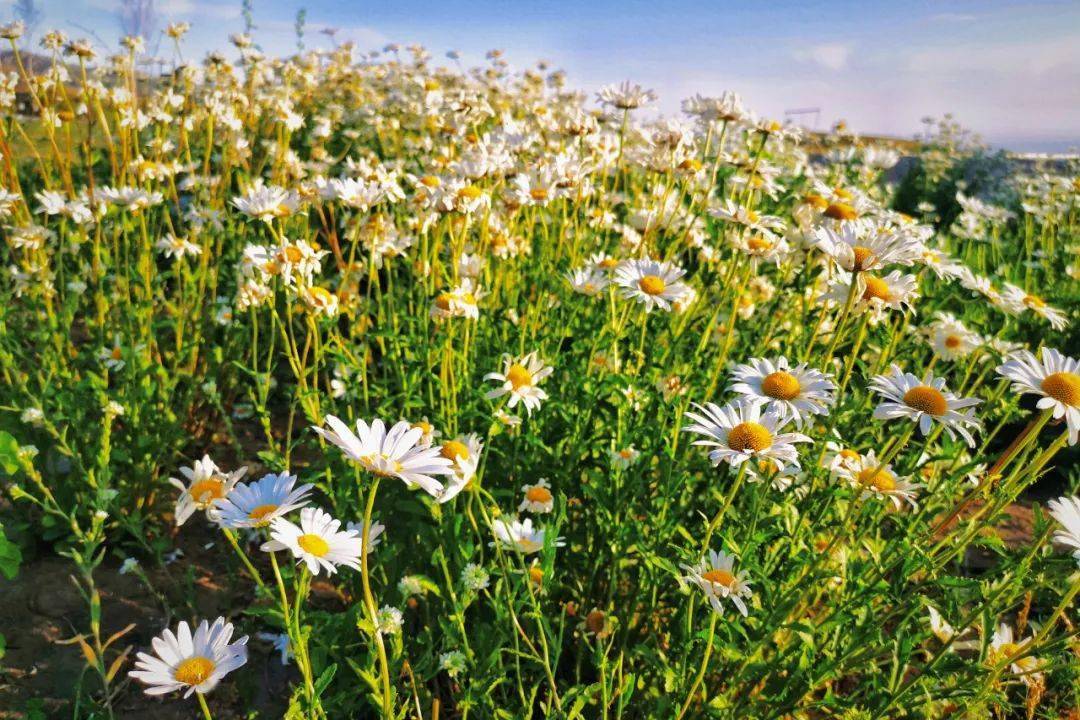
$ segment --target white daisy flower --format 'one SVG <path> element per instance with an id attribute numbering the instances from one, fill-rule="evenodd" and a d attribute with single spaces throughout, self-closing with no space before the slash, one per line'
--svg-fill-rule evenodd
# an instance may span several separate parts
<path id="1" fill-rule="evenodd" d="M 493 380 L 500 383 L 499 387 L 486 393 L 485 398 L 492 399 L 509 394 L 507 406 L 513 409 L 520 401 L 529 414 L 540 407 L 541 402 L 549 396 L 537 386 L 553 372 L 553 368 L 544 364 L 535 351 L 518 358 L 505 354 L 503 373 L 493 372 L 485 375 L 483 380 Z"/>
<path id="2" fill-rule="evenodd" d="M 890 464 L 882 465 L 872 450 L 864 456 L 860 455 L 857 461 L 850 461 L 836 469 L 835 474 L 849 482 L 853 488 L 860 491 L 862 500 L 873 498 L 890 500 L 898 511 L 904 502 L 908 502 L 913 508 L 917 507 L 916 498 L 917 490 L 923 486 L 918 483 L 912 483 L 904 477 L 899 477 L 894 473 Z"/>
<path id="3" fill-rule="evenodd" d="M 1076 444 L 1080 438 L 1080 362 L 1051 348 L 1042 348 L 1041 360 L 1025 349 L 1009 355 L 1004 363 L 996 369 L 998 373 L 1013 382 L 1012 390 L 1020 394 L 1032 393 L 1044 396 L 1036 403 L 1038 409 L 1052 409 L 1054 420 L 1065 419 L 1069 434 L 1069 445 Z"/>
<path id="4" fill-rule="evenodd" d="M 771 230 L 782 231 L 785 225 L 780 217 L 763 215 L 752 209 L 740 205 L 730 200 L 725 200 L 723 206 L 710 210 L 710 215 L 734 224 L 743 226 L 749 230 L 759 232 L 767 232 Z"/>
<path id="5" fill-rule="evenodd" d="M 622 294 L 625 299 L 632 299 L 644 304 L 647 313 L 655 307 L 670 311 L 672 304 L 683 298 L 690 290 L 688 286 L 678 280 L 685 274 L 685 270 L 666 262 L 646 259 L 626 260 L 615 269 L 614 282 L 623 288 Z"/>
<path id="6" fill-rule="evenodd" d="M 174 258 L 178 260 L 182 259 L 187 256 L 199 256 L 204 248 L 184 238 L 169 234 L 166 235 L 156 243 L 157 249 L 161 250 L 166 258 Z"/>
<path id="7" fill-rule="evenodd" d="M 1015 637 L 1013 629 L 1005 623 L 1000 623 L 991 640 L 987 659 L 989 663 L 995 665 L 1011 658 L 1008 668 L 1026 684 L 1032 683 L 1041 678 L 1041 673 L 1037 672 L 1042 663 L 1038 658 L 1029 655 L 1019 658 L 1015 657 L 1024 652 L 1026 647 L 1033 641 L 1033 636 L 1021 641 Z"/>
<path id="8" fill-rule="evenodd" d="M 612 272 L 619 266 L 620 261 L 604 252 L 598 252 L 590 256 L 586 262 L 586 267 L 595 271 Z"/>
<path id="9" fill-rule="evenodd" d="M 384 532 L 386 528 L 383 524 L 373 520 L 370 532 L 366 533 L 367 537 L 367 551 L 370 552 L 381 543 L 381 536 Z M 350 521 L 346 523 L 346 530 L 354 532 L 357 536 L 362 538 L 365 536 L 363 523 Z"/>
<path id="10" fill-rule="evenodd" d="M 877 270 L 891 264 L 911 265 L 920 255 L 922 247 L 918 240 L 909 234 L 896 232 L 884 226 L 853 223 L 824 224 L 815 231 L 815 245 L 835 260 L 838 265 L 848 272 Z"/>
<path id="11" fill-rule="evenodd" d="M 734 557 L 722 552 L 709 550 L 707 559 L 703 558 L 697 565 L 680 565 L 688 573 L 683 579 L 694 584 L 702 590 L 715 612 L 722 614 L 723 610 L 721 600 L 725 599 L 730 600 L 745 618 L 748 614 L 748 609 L 744 599 L 752 597 L 753 593 L 750 587 L 750 582 L 745 579 L 745 572 L 734 573 Z"/>
<path id="12" fill-rule="evenodd" d="M 875 320 L 881 316 L 888 310 L 900 311 L 911 307 L 912 303 L 918 296 L 918 284 L 915 275 L 905 275 L 895 270 L 884 276 L 880 276 L 866 272 L 861 272 L 856 275 L 855 307 L 858 312 L 871 312 Z M 851 283 L 851 274 L 839 271 L 823 297 L 839 304 L 845 304 Z"/>
<path id="13" fill-rule="evenodd" d="M 319 508 L 306 507 L 301 510 L 299 526 L 282 517 L 275 518 L 270 525 L 270 540 L 262 545 L 262 551 L 271 552 L 287 549 L 300 561 L 304 562 L 311 573 L 316 576 L 322 568 L 329 574 L 336 574 L 339 564 L 356 569 L 360 568 L 363 541 L 356 530 L 340 530 L 341 522 Z"/>
<path id="14" fill-rule="evenodd" d="M 778 264 L 791 254 L 791 248 L 786 239 L 782 236 L 777 235 L 768 231 L 759 231 L 746 235 L 738 235 L 732 238 L 732 243 L 735 247 L 756 260 L 765 260 Z"/>
<path id="15" fill-rule="evenodd" d="M 213 690 L 223 677 L 247 663 L 247 635 L 232 643 L 233 625 L 220 616 L 211 626 L 205 620 L 200 623 L 193 635 L 187 622 L 181 621 L 175 634 L 168 629 L 152 640 L 153 654 L 138 652 L 134 670 L 130 672 L 129 676 L 149 686 L 145 691 L 147 695 L 159 695 L 183 689 L 185 698 L 195 692 L 205 694 Z"/>
<path id="16" fill-rule="evenodd" d="M 519 512 L 531 512 L 540 514 L 549 513 L 554 509 L 554 499 L 550 485 L 546 479 L 540 479 L 536 484 L 522 486 L 524 497 L 518 508 Z"/>
<path id="17" fill-rule="evenodd" d="M 612 451 L 611 456 L 612 465 L 618 469 L 625 469 L 637 461 L 640 455 L 639 451 L 635 449 L 633 444 L 621 449 Z"/>
<path id="18" fill-rule="evenodd" d="M 799 433 L 780 433 L 788 421 L 772 410 L 762 414 L 760 404 L 742 401 L 719 407 L 715 404 L 695 405 L 701 414 L 690 412 L 685 414 L 695 422 L 683 430 L 706 436 L 707 440 L 697 440 L 692 444 L 716 448 L 709 452 L 709 457 L 716 466 L 725 461 L 735 467 L 752 458 L 767 458 L 772 460 L 781 472 L 788 466 L 799 468 L 797 452 L 794 443 L 811 441 L 809 437 Z"/>
<path id="19" fill-rule="evenodd" d="M 307 504 L 307 496 L 314 486 L 308 483 L 294 488 L 297 480 L 296 476 L 285 473 L 279 474 L 268 474 L 259 480 L 249 484 L 239 483 L 225 497 L 214 500 L 214 508 L 217 513 L 217 522 L 224 527 L 233 528 L 254 528 L 267 526 L 273 520 Z"/>
<path id="20" fill-rule="evenodd" d="M 967 650 L 978 649 L 981 644 L 977 639 L 967 640 L 953 639 L 967 632 L 967 630 L 957 631 L 945 620 L 933 605 L 927 606 L 931 631 L 942 644 L 950 643 L 950 650 Z"/>
<path id="21" fill-rule="evenodd" d="M 856 466 L 861 461 L 861 456 L 858 452 L 836 441 L 830 440 L 826 442 L 826 449 L 821 460 L 821 467 L 828 469 L 833 476 L 837 475 L 841 469 L 849 469 Z"/>
<path id="22" fill-rule="evenodd" d="M 98 357 L 109 370 L 119 371 L 125 367 L 125 362 L 123 359 L 123 348 L 120 342 L 119 338 L 117 338 L 112 348 L 104 347 L 99 350 Z"/>
<path id="23" fill-rule="evenodd" d="M 400 479 L 409 487 L 418 486 L 434 497 L 439 497 L 444 487 L 432 475 L 448 475 L 452 473 L 451 461 L 442 456 L 439 448 L 421 446 L 420 442 L 424 433 L 422 429 L 412 426 L 406 421 L 400 421 L 388 430 L 381 419 L 376 419 L 369 425 L 362 419 L 357 419 L 355 435 L 337 416 L 329 415 L 324 419 L 330 430 L 314 427 L 315 432 L 341 449 L 348 458 L 359 464 L 367 471 L 383 477 L 395 477 Z"/>
<path id="24" fill-rule="evenodd" d="M 183 525 L 197 509 L 206 511 L 209 519 L 216 520 L 218 511 L 215 506 L 218 500 L 226 498 L 232 491 L 239 480 L 246 472 L 247 468 L 243 467 L 231 473 L 225 473 L 220 470 L 207 454 L 202 459 L 196 461 L 191 468 L 181 467 L 180 472 L 186 479 L 188 483 L 176 478 L 169 478 L 169 482 L 182 492 L 176 502 L 175 517 L 177 526 Z"/>
<path id="25" fill-rule="evenodd" d="M 270 223 L 276 218 L 288 217 L 296 213 L 300 205 L 299 195 L 294 191 L 272 185 L 266 186 L 260 181 L 247 190 L 245 194 L 231 199 L 232 205 L 245 215 Z"/>
<path id="26" fill-rule="evenodd" d="M 1002 306 L 1012 314 L 1018 314 L 1025 310 L 1030 310 L 1049 322 L 1053 330 L 1061 330 L 1068 326 L 1069 322 L 1064 312 L 1047 304 L 1042 298 L 1009 283 L 1005 283 L 1002 295 Z"/>
<path id="27" fill-rule="evenodd" d="M 610 282 L 605 272 L 589 267 L 573 270 L 565 276 L 575 292 L 589 296 L 595 296 L 602 292 Z"/>
<path id="28" fill-rule="evenodd" d="M 493 523 L 493 530 L 497 542 L 505 548 L 527 554 L 538 552 L 544 548 L 546 530 L 542 528 L 534 528 L 531 517 L 522 521 L 515 519 L 510 520 L 496 519 Z M 557 548 L 564 545 L 563 538 L 557 538 L 554 543 Z M 497 543 L 491 542 L 492 547 Z"/>
<path id="29" fill-rule="evenodd" d="M 776 412 L 782 419 L 793 419 L 797 427 L 802 427 L 814 415 L 827 415 L 829 406 L 834 403 L 836 386 L 828 375 L 810 367 L 805 363 L 792 367 L 786 357 L 781 356 L 775 359 L 752 358 L 747 364 L 738 364 L 732 375 L 734 382 L 728 390 L 741 394 L 748 400 L 762 406 L 767 410 Z"/>
<path id="30" fill-rule="evenodd" d="M 1048 505 L 1052 516 L 1064 527 L 1054 534 L 1054 541 L 1067 546 L 1074 551 L 1074 556 L 1080 564 L 1080 497 L 1074 496 L 1064 496 L 1055 500 L 1051 500 Z"/>
<path id="31" fill-rule="evenodd" d="M 934 422 L 940 423 L 950 438 L 960 435 L 970 447 L 975 442 L 969 428 L 978 428 L 981 424 L 974 416 L 973 407 L 983 402 L 976 398 L 962 398 L 947 390 L 944 378 L 936 378 L 928 372 L 922 380 L 893 364 L 888 374 L 876 376 L 871 380 L 870 388 L 886 399 L 873 412 L 873 418 L 886 419 L 906 417 L 917 423 L 922 436 L 928 435 Z"/>
<path id="32" fill-rule="evenodd" d="M 616 108 L 626 110 L 635 109 L 656 101 L 656 94 L 651 90 L 643 88 L 639 85 L 625 81 L 618 85 L 607 85 L 601 88 L 597 94 L 597 101 L 604 105 L 610 105 Z"/>
<path id="33" fill-rule="evenodd" d="M 479 436 L 473 432 L 442 443 L 439 449 L 440 455 L 453 463 L 451 467 L 452 472 L 442 493 L 438 498 L 439 503 L 447 502 L 460 493 L 475 476 L 483 448 L 483 444 Z"/>
<path id="34" fill-rule="evenodd" d="M 963 266 L 958 262 L 946 254 L 936 249 L 923 245 L 920 259 L 924 265 L 939 279 L 946 278 L 952 280 L 961 278 Z"/>
<path id="35" fill-rule="evenodd" d="M 411 427 L 420 429 L 422 434 L 419 445 L 423 447 L 430 447 L 434 442 L 438 438 L 442 435 L 441 431 L 437 430 L 431 422 L 425 416 L 419 421 L 411 423 Z"/>
<path id="36" fill-rule="evenodd" d="M 474 282 L 471 278 L 464 278 L 461 283 L 452 289 L 437 296 L 432 303 L 430 313 L 432 318 L 439 320 L 460 317 L 476 320 L 479 318 L 478 300 L 483 296 L 483 291 Z"/>
<path id="37" fill-rule="evenodd" d="M 928 325 L 924 331 L 935 354 L 945 360 L 954 360 L 968 356 L 983 344 L 982 338 L 976 333 L 967 328 L 963 323 L 951 314 L 940 312 L 935 315 L 935 320 Z"/>

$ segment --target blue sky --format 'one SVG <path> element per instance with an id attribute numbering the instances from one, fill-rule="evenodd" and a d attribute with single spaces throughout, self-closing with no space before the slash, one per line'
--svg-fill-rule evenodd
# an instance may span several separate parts
<path id="1" fill-rule="evenodd" d="M 638 0 L 566 0 L 515 2 L 509 0 L 352 2 L 340 0 L 253 0 L 258 42 L 268 52 L 289 53 L 295 48 L 293 22 L 298 8 L 307 9 L 309 46 L 329 45 L 319 28 L 339 27 L 338 38 L 355 40 L 362 49 L 374 49 L 388 42 L 422 43 L 439 56 L 449 48 L 461 51 L 466 61 L 479 62 L 488 48 L 503 48 L 512 66 L 523 67 L 543 58 L 567 71 L 574 85 L 590 90 L 628 78 L 658 91 L 664 112 L 677 113 L 680 99 L 696 92 L 707 94 L 734 89 L 759 113 L 777 117 L 794 108 L 820 107 L 819 128 L 844 117 L 855 130 L 909 136 L 918 130 L 921 117 L 949 112 L 994 144 L 1018 150 L 1061 150 L 1080 145 L 1080 1 L 1021 2 L 956 0 L 889 2 L 832 0 L 792 2 L 645 2 Z M 185 46 L 192 57 L 226 45 L 228 34 L 241 30 L 240 0 L 154 0 L 160 26 L 168 19 L 190 21 L 194 29 Z M 122 0 L 35 0 L 45 16 L 38 29 L 57 27 L 74 36 L 93 35 L 111 44 L 119 35 L 117 12 Z M 0 16 L 11 16 L 13 0 L 0 0 Z"/>

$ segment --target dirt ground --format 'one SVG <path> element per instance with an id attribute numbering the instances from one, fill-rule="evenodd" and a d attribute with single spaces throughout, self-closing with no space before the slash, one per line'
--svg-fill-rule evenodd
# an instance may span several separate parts
<path id="1" fill-rule="evenodd" d="M 63 557 L 45 556 L 23 563 L 14 582 L 0 579 L 0 617 L 5 619 L 0 629 L 7 641 L 6 653 L 0 661 L 0 719 L 73 717 L 72 700 L 81 681 L 84 690 L 98 696 L 101 683 L 95 673 L 84 673 L 85 662 L 77 644 L 58 644 L 89 628 L 88 608 L 71 578 L 72 564 Z M 146 696 L 138 685 L 125 679 L 136 651 L 148 649 L 152 637 L 161 629 L 188 617 L 213 618 L 250 602 L 250 584 L 245 577 L 230 577 L 230 570 L 222 562 L 224 546 L 204 547 L 211 534 L 203 529 L 176 537 L 185 557 L 170 567 L 145 569 L 153 591 L 134 574 L 120 574 L 118 563 L 106 561 L 95 575 L 102 598 L 102 637 L 107 637 L 132 623 L 136 627 L 114 646 L 119 650 L 133 644 L 131 656 L 114 682 L 121 689 L 114 703 L 115 716 L 127 720 L 186 720 L 200 715 L 194 697 L 186 702 L 167 695 L 164 699 Z M 280 717 L 288 698 L 291 667 L 284 667 L 268 643 L 251 637 L 244 682 L 250 685 L 246 696 L 255 698 L 254 704 L 241 703 L 236 683 L 222 683 L 208 699 L 215 718 L 268 717 Z M 176 610 L 174 617 L 167 614 L 164 596 Z M 181 595 L 189 600 L 187 609 L 177 598 Z"/>

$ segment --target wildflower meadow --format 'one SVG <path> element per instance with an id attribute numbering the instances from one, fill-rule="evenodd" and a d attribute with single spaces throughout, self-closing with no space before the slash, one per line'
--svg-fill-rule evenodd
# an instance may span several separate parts
<path id="1" fill-rule="evenodd" d="M 14 62 L 0 73 L 0 429 L 0 718 L 446 718 L 664 719 L 1080 718 L 1080 331 L 1080 166 L 1073 160 L 1018 163 L 990 150 L 950 119 L 930 120 L 915 140 L 864 139 L 840 123 L 822 133 L 759 116 L 735 92 L 687 98 L 677 115 L 656 113 L 654 92 L 628 81 L 586 95 L 546 63 L 514 71 L 497 50 L 478 68 L 410 46 L 363 53 L 349 44 L 274 58 L 241 33 L 227 55 L 187 56 L 184 23 L 164 30 L 164 71 L 141 70 L 142 40 L 129 36 L 113 54 L 59 32 L 45 34 L 28 63 L 18 22 L 0 27 Z M 46 632 L 11 598 L 27 595 L 52 619 Z"/>

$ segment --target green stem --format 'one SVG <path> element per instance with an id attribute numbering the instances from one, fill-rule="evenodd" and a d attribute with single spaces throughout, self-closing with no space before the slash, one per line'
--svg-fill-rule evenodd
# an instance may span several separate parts
<path id="1" fill-rule="evenodd" d="M 394 715 L 394 704 L 389 672 L 389 664 L 383 639 L 378 627 L 378 611 L 370 585 L 369 562 L 369 548 L 368 537 L 372 522 L 373 509 L 380 478 L 376 476 L 368 494 L 364 516 L 361 564 L 361 574 L 364 600 L 369 619 L 372 625 L 379 661 L 382 686 L 382 714 L 385 719 L 392 719 Z"/>
<path id="2" fill-rule="evenodd" d="M 682 720 L 690 706 L 702 683 L 712 653 L 715 630 L 718 615 L 715 611 L 712 612 L 706 648 L 700 667 L 697 674 L 677 717 L 676 720 Z"/>
<path id="3" fill-rule="evenodd" d="M 199 692 L 196 692 L 196 696 L 198 700 L 201 710 L 205 720 L 213 720 L 212 715 L 210 711 L 207 703 L 203 694 Z"/>

